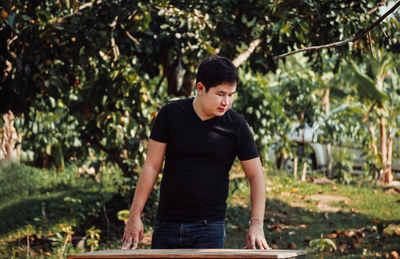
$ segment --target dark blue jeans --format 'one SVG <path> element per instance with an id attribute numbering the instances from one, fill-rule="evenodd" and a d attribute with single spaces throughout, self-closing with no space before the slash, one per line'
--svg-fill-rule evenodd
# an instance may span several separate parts
<path id="1" fill-rule="evenodd" d="M 225 232 L 224 220 L 214 220 L 216 221 L 201 220 L 187 223 L 177 223 L 165 221 L 156 221 L 155 227 L 153 232 L 151 248 L 154 249 L 171 249 L 194 248 L 224 248 Z"/>

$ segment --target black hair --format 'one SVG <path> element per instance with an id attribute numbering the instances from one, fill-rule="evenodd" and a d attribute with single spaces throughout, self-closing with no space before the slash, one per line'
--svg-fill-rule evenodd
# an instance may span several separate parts
<path id="1" fill-rule="evenodd" d="M 231 84 L 238 83 L 239 81 L 238 71 L 232 62 L 228 59 L 224 57 L 216 56 L 212 56 L 212 57 L 205 59 L 199 66 L 196 79 L 196 85 L 200 82 L 205 86 L 207 91 L 212 87 L 225 83 Z"/>

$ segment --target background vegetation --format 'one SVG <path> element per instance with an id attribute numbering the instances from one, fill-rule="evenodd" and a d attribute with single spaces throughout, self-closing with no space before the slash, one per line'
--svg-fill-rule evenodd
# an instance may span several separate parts
<path id="1" fill-rule="evenodd" d="M 378 178 L 390 183 L 390 164 L 400 156 L 398 147 L 400 88 L 399 66 L 400 36 L 399 12 L 394 12 L 379 25 L 364 31 L 383 14 L 379 5 L 393 4 L 400 5 L 398 1 L 259 1 L 163 1 L 83 1 L 69 0 L 49 1 L 0 0 L 0 64 L 1 160 L 16 157 L 21 163 L 1 162 L 0 167 L 0 253 L 6 257 L 45 256 L 61 256 L 75 252 L 119 247 L 124 223 L 140 169 L 145 159 L 146 141 L 158 109 L 173 97 L 186 97 L 191 95 L 197 65 L 206 57 L 217 54 L 231 58 L 238 67 L 241 80 L 233 108 L 244 116 L 252 128 L 261 157 L 271 179 L 266 224 L 272 244 L 280 248 L 310 248 L 309 241 L 315 246 L 329 251 L 332 246 L 321 237 L 337 230 L 373 233 L 355 248 L 352 237 L 336 240 L 338 254 L 373 256 L 400 249 L 391 243 L 399 225 L 398 206 L 393 189 L 376 185 Z M 345 149 L 331 150 L 331 164 L 321 172 L 313 171 L 312 150 L 303 142 L 295 142 L 287 137 L 295 124 L 300 132 L 308 126 L 318 126 L 318 142 L 329 145 L 355 143 L 367 159 L 363 173 L 353 179 L 351 159 Z M 248 216 L 248 188 L 242 178 L 233 178 L 227 224 L 231 239 L 227 239 L 227 247 L 242 247 L 236 236 L 243 236 Z M 332 192 L 333 185 L 341 196 L 351 198 L 351 205 L 335 204 L 342 209 L 342 214 L 325 215 L 311 199 L 300 210 L 289 201 L 320 192 Z M 298 159 L 304 182 L 299 182 L 278 169 L 289 159 Z M 142 216 L 150 233 L 158 196 L 156 187 Z M 342 42 L 331 47 L 284 57 L 280 55 L 302 48 L 328 44 Z M 317 185 L 314 180 L 329 176 L 329 185 Z M 371 198 L 386 201 L 376 207 L 368 206 Z M 302 241 L 293 231 L 307 237 Z M 340 250 L 341 243 L 349 246 Z M 234 168 L 233 176 L 241 170 Z M 343 182 L 351 186 L 336 185 Z"/>

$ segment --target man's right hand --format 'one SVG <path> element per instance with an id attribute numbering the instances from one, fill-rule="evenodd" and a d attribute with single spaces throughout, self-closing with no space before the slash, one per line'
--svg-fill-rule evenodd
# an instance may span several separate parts
<path id="1" fill-rule="evenodd" d="M 142 241 L 143 237 L 143 232 L 144 230 L 142 221 L 140 217 L 135 217 L 137 218 L 129 218 L 127 225 L 126 224 L 122 242 L 122 248 L 120 249 L 136 249 L 139 243 Z"/>

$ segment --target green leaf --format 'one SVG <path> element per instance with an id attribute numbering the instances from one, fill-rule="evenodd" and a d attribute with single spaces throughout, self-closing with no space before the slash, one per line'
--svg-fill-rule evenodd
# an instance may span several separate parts
<path id="1" fill-rule="evenodd" d="M 13 14 L 9 14 L 7 19 L 6 22 L 12 29 L 16 29 L 14 28 L 15 22 L 16 13 L 11 13 Z"/>
<path id="2" fill-rule="evenodd" d="M 52 108 L 55 108 L 56 106 L 56 102 L 54 98 L 53 97 L 49 97 L 49 101 Z"/>
<path id="3" fill-rule="evenodd" d="M 45 150 L 47 155 L 51 155 L 51 151 L 52 149 L 51 144 L 47 144 L 46 146 L 46 150 Z"/>
<path id="4" fill-rule="evenodd" d="M 165 30 L 169 28 L 170 27 L 169 24 L 162 24 L 161 26 L 160 24 L 160 29 Z"/>
<path id="5" fill-rule="evenodd" d="M 25 21 L 28 21 L 32 18 L 29 16 L 24 14 L 20 16 L 23 17 L 21 18 Z"/>
<path id="6" fill-rule="evenodd" d="M 330 246 L 335 250 L 337 249 L 336 245 L 335 244 L 331 239 L 326 238 L 324 239 L 325 243 L 326 243 Z"/>
<path id="7" fill-rule="evenodd" d="M 351 60 L 352 67 L 354 72 L 355 72 L 355 81 L 362 98 L 366 98 L 377 101 L 381 102 L 388 99 L 388 96 L 377 88 L 375 83 L 373 79 L 372 79 L 366 74 L 361 71 L 358 66 L 355 62 Z"/>

